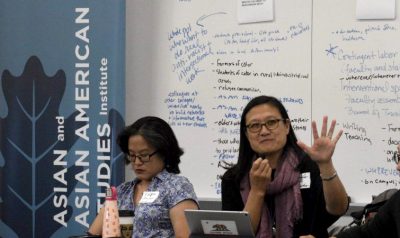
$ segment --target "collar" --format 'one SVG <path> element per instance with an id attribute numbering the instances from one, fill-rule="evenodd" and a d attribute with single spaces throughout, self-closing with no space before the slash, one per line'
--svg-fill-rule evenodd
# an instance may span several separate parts
<path id="1" fill-rule="evenodd" d="M 152 184 L 155 180 L 156 179 L 161 180 L 159 181 L 164 181 L 168 179 L 170 175 L 170 173 L 165 170 L 167 169 L 163 169 L 162 171 L 157 174 L 157 175 L 153 177 L 151 182 Z M 134 186 L 136 184 L 139 182 L 139 181 L 137 177 L 132 181 Z"/>
<path id="2" fill-rule="evenodd" d="M 167 180 L 170 175 L 170 173 L 168 172 L 164 169 L 154 177 L 162 181 Z M 154 178 L 153 179 L 154 181 Z"/>

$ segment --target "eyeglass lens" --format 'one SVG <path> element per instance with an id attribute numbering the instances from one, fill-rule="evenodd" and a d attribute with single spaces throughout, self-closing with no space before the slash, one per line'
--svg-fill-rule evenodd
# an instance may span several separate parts
<path id="1" fill-rule="evenodd" d="M 267 129 L 271 130 L 275 129 L 278 125 L 279 121 L 284 120 L 282 119 L 270 119 L 272 120 L 268 120 L 263 123 L 253 123 L 248 125 L 248 129 L 253 132 L 257 132 L 261 130 L 264 125 Z"/>

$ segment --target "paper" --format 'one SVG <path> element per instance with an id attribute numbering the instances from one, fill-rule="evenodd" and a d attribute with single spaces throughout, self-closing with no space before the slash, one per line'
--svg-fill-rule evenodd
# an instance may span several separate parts
<path id="1" fill-rule="evenodd" d="M 300 176 L 300 189 L 303 189 L 310 188 L 311 184 L 311 179 L 310 172 L 305 172 L 307 173 L 302 173 Z"/>
<path id="2" fill-rule="evenodd" d="M 356 13 L 357 20 L 358 19 L 362 20 L 373 19 L 395 19 L 395 0 L 357 0 Z"/>
<path id="3" fill-rule="evenodd" d="M 268 21 L 272 21 L 274 18 L 273 4 L 273 0 L 237 0 L 237 17 L 238 21 L 240 24 L 245 23 L 250 23 Z"/>
<path id="4" fill-rule="evenodd" d="M 149 192 L 147 191 L 145 192 L 144 192 L 140 201 L 138 202 L 141 203 L 151 203 L 155 201 L 158 197 L 159 196 L 159 192 L 157 191 L 152 192 L 154 191 Z"/>

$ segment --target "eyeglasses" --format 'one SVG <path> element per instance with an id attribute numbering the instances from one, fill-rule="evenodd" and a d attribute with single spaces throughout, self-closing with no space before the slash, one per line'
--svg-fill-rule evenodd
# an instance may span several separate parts
<path id="1" fill-rule="evenodd" d="M 400 159 L 400 154 L 398 152 L 394 152 L 392 160 L 397 164 L 399 163 Z"/>
<path id="2" fill-rule="evenodd" d="M 276 129 L 278 127 L 279 123 L 279 121 L 285 121 L 288 119 L 270 119 L 264 122 L 265 123 L 257 122 L 251 123 L 247 125 L 246 126 L 248 130 L 249 131 L 255 133 L 261 131 L 261 130 L 264 125 L 267 129 L 272 130 Z"/>
<path id="3" fill-rule="evenodd" d="M 140 161 L 140 162 L 145 163 L 149 162 L 151 157 L 151 156 L 155 155 L 158 151 L 157 150 L 155 151 L 154 152 L 150 154 L 140 155 L 131 154 L 127 154 L 127 157 L 130 162 L 135 163 L 137 157 Z"/>

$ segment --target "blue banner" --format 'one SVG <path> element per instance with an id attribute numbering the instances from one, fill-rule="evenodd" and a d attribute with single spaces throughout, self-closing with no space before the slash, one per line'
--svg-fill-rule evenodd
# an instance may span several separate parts
<path id="1" fill-rule="evenodd" d="M 125 1 L 119 0 L 1 0 L 0 5 L 0 175 L 0 237 L 67 237 L 73 235 L 83 234 L 94 219 L 99 208 L 104 200 L 106 186 L 120 184 L 124 179 L 124 164 L 123 155 L 116 144 L 116 135 L 124 127 L 125 103 Z"/>

